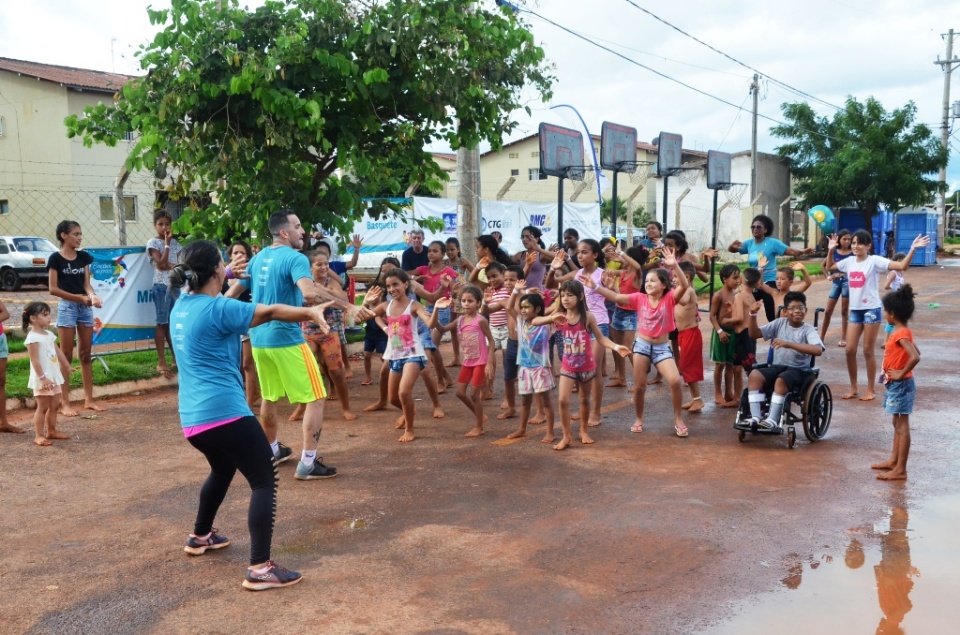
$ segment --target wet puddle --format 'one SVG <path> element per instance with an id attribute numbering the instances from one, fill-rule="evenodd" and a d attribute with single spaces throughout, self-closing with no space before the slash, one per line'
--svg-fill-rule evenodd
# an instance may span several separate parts
<path id="1" fill-rule="evenodd" d="M 778 590 L 745 599 L 731 606 L 734 617 L 701 633 L 705 635 L 798 634 L 935 634 L 960 632 L 960 551 L 957 547 L 956 529 L 960 524 L 960 496 L 944 496 L 926 499 L 919 505 L 895 504 L 874 524 L 850 529 L 836 552 L 804 555 L 792 554 L 781 562 L 764 564 L 783 569 L 783 577 Z"/>

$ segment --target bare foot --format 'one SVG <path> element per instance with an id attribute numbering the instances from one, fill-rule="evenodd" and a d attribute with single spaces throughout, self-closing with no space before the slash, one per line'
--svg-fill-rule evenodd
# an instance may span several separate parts
<path id="1" fill-rule="evenodd" d="M 25 433 L 25 430 L 17 426 L 12 424 L 7 423 L 0 426 L 0 433 L 10 433 L 21 434 Z"/>
<path id="2" fill-rule="evenodd" d="M 504 401 L 503 400 L 498 408 L 502 410 L 506 410 L 510 409 L 509 403 L 505 400 Z"/>
<path id="3" fill-rule="evenodd" d="M 545 413 L 537 413 L 528 421 L 528 425 L 539 425 L 545 423 L 546 419 Z"/>
<path id="4" fill-rule="evenodd" d="M 75 417 L 79 414 L 77 411 L 70 409 L 61 409 L 57 412 L 61 415 L 65 417 Z"/>
<path id="5" fill-rule="evenodd" d="M 402 415 L 398 417 L 398 418 L 395 422 L 395 429 L 401 429 L 405 427 L 405 421 L 403 415 Z"/>
<path id="6" fill-rule="evenodd" d="M 397 440 L 401 443 L 405 443 L 413 441 L 415 438 L 413 431 L 405 431 L 405 433 Z"/>
<path id="7" fill-rule="evenodd" d="M 34 443 L 39 446 L 48 446 L 52 445 L 49 440 L 42 436 L 35 436 Z"/>
<path id="8" fill-rule="evenodd" d="M 617 377 L 613 377 L 606 385 L 606 387 L 626 387 L 627 383 L 624 381 Z"/>
<path id="9" fill-rule="evenodd" d="M 849 392 L 842 395 L 841 398 L 845 400 L 848 400 L 857 397 L 858 393 L 856 390 L 854 390 Z"/>
<path id="10" fill-rule="evenodd" d="M 437 386 L 437 394 L 443 394 L 446 392 L 447 386 L 445 382 L 439 382 Z"/>
<path id="11" fill-rule="evenodd" d="M 347 421 L 353 421 L 357 419 L 357 415 L 356 415 L 349 411 L 344 411 L 342 414 L 344 420 Z"/>
<path id="12" fill-rule="evenodd" d="M 698 412 L 702 410 L 704 406 L 702 399 L 696 398 L 691 401 L 691 406 L 688 408 L 689 412 Z"/>
<path id="13" fill-rule="evenodd" d="M 58 431 L 50 431 L 46 436 L 47 439 L 54 440 L 69 440 L 70 436 L 65 434 Z"/>
<path id="14" fill-rule="evenodd" d="M 98 412 L 104 412 L 105 410 L 104 408 L 99 406 L 92 402 L 84 403 L 84 409 L 93 411 Z"/>
<path id="15" fill-rule="evenodd" d="M 455 367 L 459 367 L 461 365 L 461 361 L 459 359 L 455 359 L 445 365 L 449 368 Z"/>
<path id="16" fill-rule="evenodd" d="M 682 404 L 681 408 L 684 410 L 689 410 L 691 407 L 693 403 L 693 401 L 692 401 Z"/>
<path id="17" fill-rule="evenodd" d="M 293 422 L 298 421 L 302 419 L 305 412 L 305 407 L 301 404 L 297 404 L 293 412 L 288 419 L 288 421 Z"/>
<path id="18" fill-rule="evenodd" d="M 345 373 L 344 378 L 345 379 L 347 380 L 352 379 L 355 377 L 355 372 L 351 369 L 348 368 Z"/>
<path id="19" fill-rule="evenodd" d="M 465 434 L 466 437 L 471 438 L 479 437 L 484 435 L 485 433 L 484 429 L 480 427 L 475 427 Z"/>
<path id="20" fill-rule="evenodd" d="M 526 435 L 524 430 L 519 430 L 518 428 L 518 430 L 511 433 L 506 436 L 507 439 L 511 439 L 522 438 Z"/>
<path id="21" fill-rule="evenodd" d="M 386 408 L 385 402 L 379 401 L 367 406 L 363 408 L 363 411 L 368 412 L 378 411 Z"/>
<path id="22" fill-rule="evenodd" d="M 167 379 L 172 379 L 174 375 L 172 371 L 168 367 L 164 366 L 159 366 L 155 369 L 160 375 Z"/>
<path id="23" fill-rule="evenodd" d="M 870 401 L 875 399 L 875 394 L 872 392 L 868 392 L 859 398 L 860 401 Z M 905 475 L 904 473 L 904 477 L 905 479 Z"/>
<path id="24" fill-rule="evenodd" d="M 877 475 L 877 480 L 907 480 L 907 474 L 905 471 L 897 470 L 892 470 Z"/>
<path id="25" fill-rule="evenodd" d="M 483 394 L 482 399 L 483 401 L 492 400 L 493 398 L 493 393 L 491 392 L 487 392 Z"/>
<path id="26" fill-rule="evenodd" d="M 723 402 L 721 405 L 722 408 L 731 408 L 738 407 L 739 405 L 739 400 L 734 399 L 732 400 Z"/>
<path id="27" fill-rule="evenodd" d="M 499 414 L 496 418 L 499 420 L 503 420 L 515 417 L 517 412 L 513 409 L 508 409 L 504 412 Z"/>
<path id="28" fill-rule="evenodd" d="M 571 421 L 579 421 L 580 419 L 580 415 L 577 413 L 572 413 L 570 419 L 571 417 Z"/>
<path id="29" fill-rule="evenodd" d="M 872 464 L 870 467 L 875 470 L 890 470 L 894 468 L 896 464 L 896 461 L 892 459 L 880 463 Z"/>
<path id="30" fill-rule="evenodd" d="M 652 378 L 653 379 L 648 379 L 647 382 L 648 385 L 652 385 L 661 383 L 662 379 L 662 377 L 659 373 Z"/>
<path id="31" fill-rule="evenodd" d="M 363 380 L 360 385 L 363 386 L 368 386 L 373 384 L 372 379 L 368 377 Z"/>
<path id="32" fill-rule="evenodd" d="M 581 433 L 580 438 L 582 444 L 591 444 L 595 443 L 593 439 L 587 434 L 583 433 Z"/>
<path id="33" fill-rule="evenodd" d="M 435 418 L 444 418 L 445 414 L 441 407 L 434 407 L 432 417 Z"/>
<path id="34" fill-rule="evenodd" d="M 552 433 L 548 433 L 541 439 L 541 443 L 552 443 L 555 441 L 555 437 Z"/>
<path id="35" fill-rule="evenodd" d="M 337 394 L 334 392 L 329 392 L 327 398 L 325 398 L 329 401 L 337 401 L 339 400 Z"/>
<path id="36" fill-rule="evenodd" d="M 601 425 L 601 421 L 598 415 L 591 415 L 588 419 L 588 424 L 587 422 L 588 427 L 595 427 Z"/>
<path id="37" fill-rule="evenodd" d="M 553 446 L 553 449 L 560 451 L 560 450 L 564 450 L 571 445 L 572 439 L 568 437 L 564 436 L 559 443 Z"/>
<path id="38" fill-rule="evenodd" d="M 714 399 L 715 403 L 719 405 L 723 405 L 726 401 L 726 400 L 723 396 L 719 394 L 715 394 L 715 398 Z"/>

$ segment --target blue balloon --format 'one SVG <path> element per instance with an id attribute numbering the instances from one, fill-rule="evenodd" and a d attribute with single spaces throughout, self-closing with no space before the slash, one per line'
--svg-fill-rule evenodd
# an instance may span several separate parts
<path id="1" fill-rule="evenodd" d="M 808 210 L 808 214 L 817 224 L 821 230 L 826 234 L 830 234 L 835 233 L 836 220 L 833 211 L 828 207 L 824 205 L 817 205 Z"/>

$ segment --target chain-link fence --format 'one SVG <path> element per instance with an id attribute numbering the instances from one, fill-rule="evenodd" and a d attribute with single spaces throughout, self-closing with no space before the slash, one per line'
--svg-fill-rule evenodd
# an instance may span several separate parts
<path id="1" fill-rule="evenodd" d="M 53 304 L 57 303 L 47 290 L 46 260 L 50 253 L 59 248 L 55 229 L 62 220 L 77 221 L 83 230 L 83 247 L 144 246 L 155 233 L 152 217 L 157 197 L 152 185 L 143 178 L 127 183 L 123 191 L 124 209 L 122 224 L 116 218 L 113 189 L 41 188 L 13 188 L 0 185 L 0 299 L 11 315 L 4 323 L 7 327 L 20 325 L 22 308 L 32 301 L 39 300 Z"/>

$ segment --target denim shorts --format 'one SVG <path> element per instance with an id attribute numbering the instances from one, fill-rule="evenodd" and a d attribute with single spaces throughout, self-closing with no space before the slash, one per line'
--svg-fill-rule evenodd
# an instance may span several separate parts
<path id="1" fill-rule="evenodd" d="M 92 307 L 76 302 L 60 300 L 57 307 L 57 327 L 74 328 L 78 325 L 82 325 L 92 327 L 94 323 Z"/>
<path id="2" fill-rule="evenodd" d="M 394 373 L 403 373 L 403 368 L 406 364 L 413 363 L 419 365 L 420 369 L 423 370 L 427 364 L 426 358 L 422 356 L 418 356 L 414 357 L 411 357 L 389 360 L 390 367 L 390 371 Z"/>
<path id="3" fill-rule="evenodd" d="M 153 286 L 153 298 L 155 306 L 156 320 L 156 325 L 167 325 L 169 322 L 169 317 L 174 303 L 179 297 L 181 291 L 180 288 L 173 288 L 161 283 L 155 283 Z"/>
<path id="4" fill-rule="evenodd" d="M 670 341 L 658 344 L 653 344 L 639 338 L 634 341 L 633 353 L 647 356 L 651 361 L 654 366 L 667 359 L 673 358 L 673 353 Z"/>
<path id="5" fill-rule="evenodd" d="M 835 300 L 841 297 L 845 298 L 849 298 L 849 285 L 847 276 L 841 276 L 833 279 L 831 288 L 828 295 L 829 299 Z"/>
<path id="6" fill-rule="evenodd" d="M 508 338 L 506 348 L 504 352 L 504 370 L 503 377 L 505 382 L 510 382 L 518 378 L 518 340 Z"/>
<path id="7" fill-rule="evenodd" d="M 387 339 L 364 339 L 364 352 L 369 353 L 376 352 L 382 355 L 385 352 L 387 344 Z"/>
<path id="8" fill-rule="evenodd" d="M 633 310 L 616 307 L 613 313 L 611 324 L 611 328 L 622 332 L 633 331 L 637 330 L 638 316 L 637 312 Z"/>
<path id="9" fill-rule="evenodd" d="M 609 322 L 604 324 L 598 324 L 598 328 L 603 336 L 609 338 L 610 326 Z M 591 339 L 596 341 L 596 339 L 591 332 Z"/>
<path id="10" fill-rule="evenodd" d="M 451 307 L 447 307 L 439 310 L 438 323 L 443 326 L 447 326 L 450 322 L 451 318 Z M 427 312 L 432 315 L 434 308 L 433 304 L 426 307 Z"/>
<path id="11" fill-rule="evenodd" d="M 432 350 L 436 350 L 437 348 L 433 341 L 431 330 L 427 328 L 421 320 L 422 327 L 418 331 L 422 346 L 427 351 Z"/>
<path id="12" fill-rule="evenodd" d="M 9 355 L 9 351 L 7 337 L 5 333 L 0 333 L 0 359 L 7 359 Z"/>
<path id="13" fill-rule="evenodd" d="M 887 414 L 895 414 L 907 415 L 912 413 L 916 392 L 915 382 L 913 377 L 896 381 L 891 381 L 886 384 L 886 392 L 884 400 L 884 409 Z"/>
<path id="14" fill-rule="evenodd" d="M 850 309 L 849 314 L 849 324 L 879 324 L 882 320 L 882 309 L 878 307 L 871 309 Z"/>

